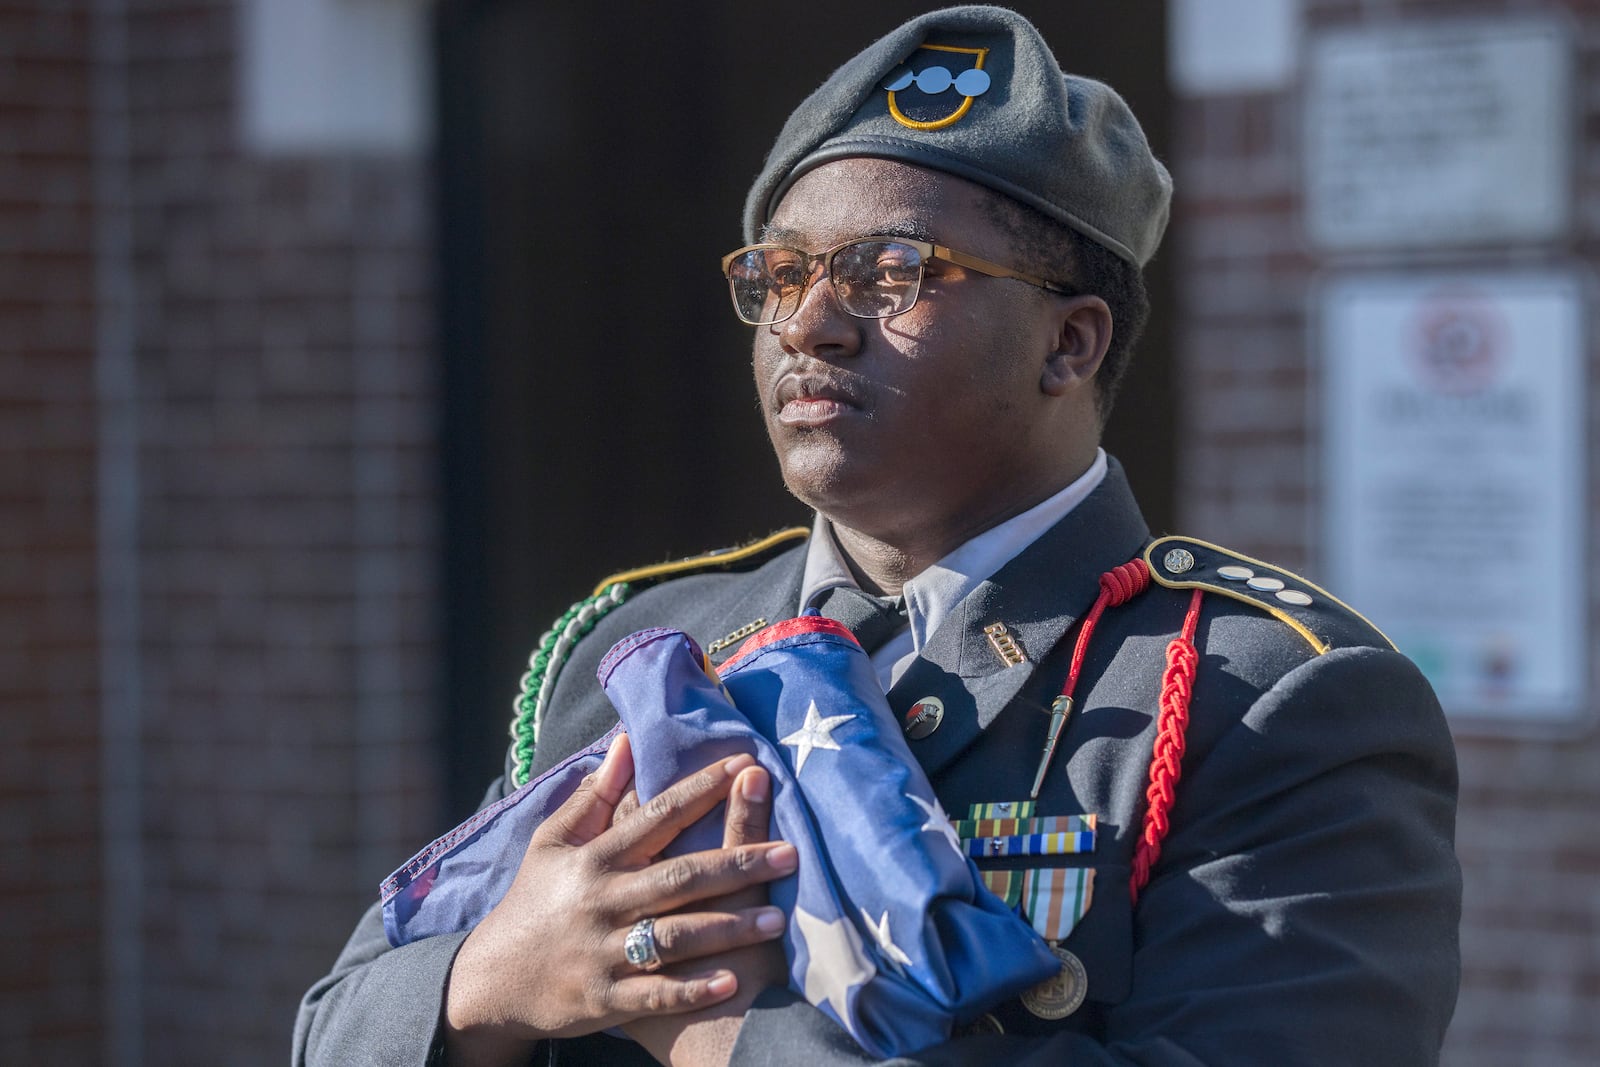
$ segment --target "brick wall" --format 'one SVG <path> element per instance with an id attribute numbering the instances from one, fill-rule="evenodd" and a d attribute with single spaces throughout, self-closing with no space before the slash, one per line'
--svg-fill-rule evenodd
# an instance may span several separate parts
<path id="1" fill-rule="evenodd" d="M 20 5 L 0 3 L 0 635 L 0 914 L 0 1063 L 90 1063 L 100 1046 L 100 950 L 98 732 L 95 464 L 94 236 L 91 221 L 92 165 L 88 19 L 77 4 Z"/>
<path id="2" fill-rule="evenodd" d="M 241 10 L 233 0 L 128 0 L 124 3 L 0 2 L 0 524 L 0 908 L 0 1061 L 8 1063 L 283 1063 L 297 998 L 326 967 L 380 878 L 439 827 L 437 772 L 431 761 L 435 672 L 435 454 L 428 169 L 421 152 L 258 158 L 240 149 L 236 81 Z"/>
<path id="3" fill-rule="evenodd" d="M 236 123 L 237 4 L 223 0 L 178 4 L 133 0 L 128 18 L 130 186 L 140 415 L 143 714 L 146 1047 L 153 1062 L 281 1063 L 294 1005 L 382 877 L 435 828 L 435 769 L 426 761 L 433 709 L 433 389 L 425 168 L 419 159 L 349 156 L 267 160 L 241 154 Z"/>
<path id="4" fill-rule="evenodd" d="M 0 642 L 0 1063 L 282 1063 L 295 999 L 328 962 L 376 880 L 436 828 L 437 769 L 427 762 L 435 670 L 435 499 L 427 167 L 419 156 L 336 153 L 265 159 L 240 151 L 237 126 L 238 6 L 235 0 L 0 0 Z M 1179 196 L 1170 250 L 1180 282 L 1181 528 L 1315 572 L 1319 428 L 1308 418 L 1308 299 L 1316 261 L 1301 241 L 1299 96 L 1288 92 L 1186 99 L 1174 125 Z M 1464 992 L 1445 1055 L 1449 1064 L 1585 1064 L 1600 1056 L 1599 848 L 1587 826 L 1600 793 L 1593 732 L 1563 742 L 1459 738 L 1463 784 L 1459 847 L 1467 873 Z M 1392 16 L 1566 8 L 1576 21 L 1583 128 L 1595 130 L 1600 14 L 1588 3 L 1306 1 L 1310 25 Z M 1600 251 L 1600 154 L 1585 146 L 1570 254 L 1593 263 Z"/>
<path id="5" fill-rule="evenodd" d="M 1178 194 L 1170 255 L 1176 255 L 1181 302 L 1178 336 L 1186 446 L 1180 450 L 1181 526 L 1251 553 L 1317 572 L 1319 414 L 1307 398 L 1312 274 L 1323 265 L 1305 246 L 1301 203 L 1302 99 L 1293 91 L 1198 97 L 1180 101 L 1174 165 Z M 1590 828 L 1600 793 L 1600 741 L 1588 727 L 1576 739 L 1522 740 L 1458 735 L 1462 782 L 1458 845 L 1466 876 L 1462 993 L 1444 1060 L 1453 1065 L 1537 1064 L 1546 1067 L 1587 1064 L 1600 1060 L 1600 947 L 1600 846 Z M 1564 10 L 1572 15 L 1578 59 L 1574 99 L 1587 137 L 1578 150 L 1576 233 L 1515 262 L 1600 261 L 1600 120 L 1600 12 L 1592 3 L 1430 2 L 1362 3 L 1306 0 L 1306 28 L 1369 23 L 1382 19 Z M 1508 252 L 1482 249 L 1437 258 L 1437 265 L 1501 266 L 1514 261 Z M 1584 561 L 1550 561 L 1553 574 L 1585 566 Z"/>

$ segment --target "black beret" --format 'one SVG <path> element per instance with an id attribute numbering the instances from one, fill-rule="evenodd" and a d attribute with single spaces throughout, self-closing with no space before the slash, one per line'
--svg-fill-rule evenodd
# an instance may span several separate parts
<path id="1" fill-rule="evenodd" d="M 1154 255 L 1169 217 L 1171 176 L 1152 153 L 1141 127 L 1121 97 L 1105 83 L 1063 72 L 1035 26 L 1013 11 L 993 6 L 963 6 L 928 13 L 902 25 L 838 68 L 788 119 L 746 199 L 743 222 L 746 241 L 756 241 L 784 193 L 803 173 L 834 160 L 864 156 L 890 159 L 954 174 L 994 189 L 1080 231 L 1140 267 Z"/>

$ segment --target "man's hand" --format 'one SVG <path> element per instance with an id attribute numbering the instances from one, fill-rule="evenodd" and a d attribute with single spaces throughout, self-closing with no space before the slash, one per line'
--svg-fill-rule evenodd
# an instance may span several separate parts
<path id="1" fill-rule="evenodd" d="M 734 949 L 714 960 L 701 961 L 702 966 L 714 963 L 737 976 L 737 993 L 730 998 L 691 1013 L 641 1016 L 625 1026 L 625 1031 L 659 1060 L 677 1067 L 722 1067 L 728 1060 L 746 1010 L 763 989 L 787 983 L 787 967 L 783 949 L 774 941 Z M 771 810 L 771 784 L 767 772 L 757 765 L 740 771 L 728 803 L 723 845 L 730 850 L 766 842 Z M 757 884 L 707 904 L 737 914 L 761 907 L 766 901 L 766 888 Z"/>
<path id="2" fill-rule="evenodd" d="M 677 783 L 616 825 L 612 818 L 632 777 L 631 751 L 625 734 L 614 742 L 601 766 L 534 834 L 511 889 L 461 945 L 446 992 L 445 1033 L 451 1067 L 523 1062 L 532 1043 L 542 1038 L 583 1035 L 646 1015 L 691 1012 L 728 999 L 740 986 L 733 969 L 711 958 L 776 937 L 782 930 L 781 913 L 762 905 L 759 889 L 749 905 L 731 908 L 719 900 L 795 870 L 794 847 L 782 842 L 765 843 L 765 820 L 756 842 L 657 861 L 661 851 L 681 832 L 728 797 L 740 773 L 754 764 L 746 755 L 709 766 Z M 623 943 L 633 923 L 652 917 L 663 970 L 648 974 L 625 962 Z"/>

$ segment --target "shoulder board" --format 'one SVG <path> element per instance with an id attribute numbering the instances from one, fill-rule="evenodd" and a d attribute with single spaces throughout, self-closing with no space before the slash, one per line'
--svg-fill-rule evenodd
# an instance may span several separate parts
<path id="1" fill-rule="evenodd" d="M 1143 555 L 1155 583 L 1171 589 L 1201 589 L 1256 607 L 1283 622 L 1306 640 L 1319 655 L 1338 647 L 1359 646 L 1393 648 L 1393 643 L 1366 618 L 1318 586 L 1288 571 L 1198 539 L 1173 536 L 1154 540 Z"/>
<path id="2" fill-rule="evenodd" d="M 697 573 L 721 571 L 741 571 L 751 569 L 765 562 L 779 551 L 807 538 L 811 530 L 806 527 L 794 527 L 779 531 L 741 546 L 716 550 L 698 556 L 627 570 L 607 577 L 595 588 L 594 595 L 599 596 L 611 586 L 626 583 L 637 590 L 667 579 Z"/>

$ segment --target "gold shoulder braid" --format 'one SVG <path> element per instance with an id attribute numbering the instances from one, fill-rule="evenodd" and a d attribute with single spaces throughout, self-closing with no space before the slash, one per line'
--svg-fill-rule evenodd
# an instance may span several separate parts
<path id="1" fill-rule="evenodd" d="M 562 669 L 576 644 L 607 614 L 634 593 L 672 578 L 703 572 L 745 570 L 765 561 L 769 556 L 810 535 L 806 527 L 784 529 L 747 545 L 713 551 L 699 556 L 625 571 L 608 577 L 598 585 L 592 595 L 574 604 L 542 635 L 529 658 L 529 669 L 522 677 L 510 727 L 513 759 L 512 785 L 519 788 L 528 781 L 538 738 L 541 717 Z"/>

